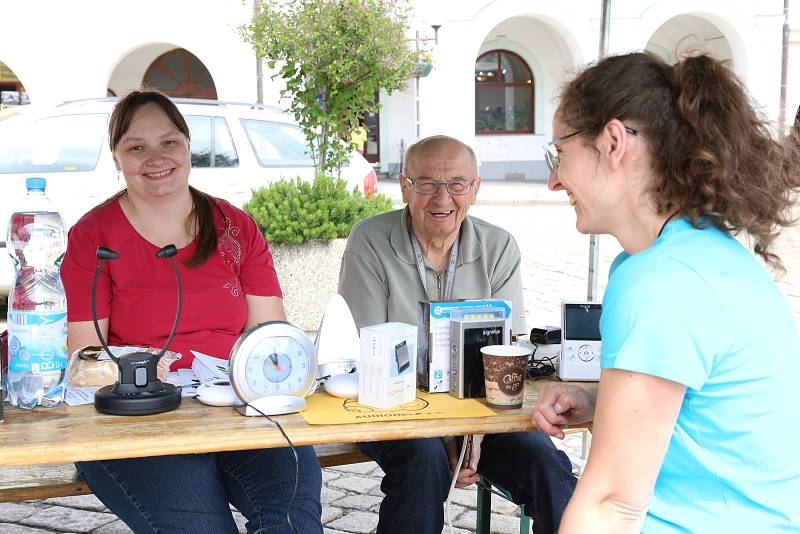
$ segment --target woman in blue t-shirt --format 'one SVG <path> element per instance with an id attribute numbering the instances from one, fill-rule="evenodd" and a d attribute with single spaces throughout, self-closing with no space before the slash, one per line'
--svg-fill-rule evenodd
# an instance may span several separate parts
<path id="1" fill-rule="evenodd" d="M 565 191 L 575 209 L 580 233 L 614 235 L 625 251 L 614 263 L 603 301 L 601 376 L 598 388 L 591 390 L 555 383 L 543 392 L 532 418 L 539 428 L 561 438 L 563 426 L 594 420 L 593 443 L 587 466 L 561 523 L 561 533 L 800 532 L 800 455 L 791 452 L 800 442 L 800 421 L 794 393 L 800 373 L 800 341 L 795 318 L 760 260 L 779 272 L 783 265 L 773 250 L 779 230 L 792 222 L 792 206 L 800 183 L 797 138 L 782 144 L 773 139 L 769 127 L 754 110 L 739 80 L 725 65 L 707 56 L 690 57 L 670 66 L 651 54 L 637 53 L 602 59 L 565 86 L 554 121 L 554 140 L 546 146 L 550 189 Z M 754 246 L 752 255 L 733 235 Z"/>

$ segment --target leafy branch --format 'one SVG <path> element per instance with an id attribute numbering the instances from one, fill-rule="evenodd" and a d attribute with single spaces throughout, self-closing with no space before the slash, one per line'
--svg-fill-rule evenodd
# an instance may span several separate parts
<path id="1" fill-rule="evenodd" d="M 374 95 L 381 90 L 391 93 L 404 88 L 418 57 L 407 45 L 406 34 L 408 25 L 409 7 L 406 0 L 259 0 L 258 8 L 251 24 L 240 28 L 241 36 L 250 43 L 258 56 L 266 58 L 271 69 L 279 67 L 277 74 L 286 84 L 280 96 L 290 98 L 289 110 L 293 113 L 308 140 L 310 152 L 319 169 L 326 173 L 338 174 L 355 146 L 350 134 L 362 120 L 365 113 L 379 109 Z"/>

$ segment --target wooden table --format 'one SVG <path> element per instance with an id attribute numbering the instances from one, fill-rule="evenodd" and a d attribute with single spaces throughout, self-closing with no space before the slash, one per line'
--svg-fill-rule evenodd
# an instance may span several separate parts
<path id="1" fill-rule="evenodd" d="M 232 409 L 207 406 L 187 397 L 178 410 L 162 414 L 146 416 L 115 416 L 100 414 L 90 405 L 71 407 L 64 405 L 58 408 L 27 411 L 6 407 L 4 423 L 0 423 L 0 468 L 36 464 L 54 464 L 68 462 L 277 447 L 286 446 L 285 441 L 278 429 L 263 417 L 244 417 Z M 540 388 L 547 380 L 527 381 L 523 408 L 515 410 L 497 410 L 495 415 L 489 417 L 381 422 L 335 425 L 308 425 L 298 413 L 275 417 L 295 445 L 317 445 L 384 440 L 533 430 L 531 415 Z"/>

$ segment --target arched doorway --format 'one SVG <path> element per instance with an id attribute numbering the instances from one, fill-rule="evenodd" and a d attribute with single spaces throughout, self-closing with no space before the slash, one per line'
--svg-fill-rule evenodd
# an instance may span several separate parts
<path id="1" fill-rule="evenodd" d="M 705 18 L 696 15 L 682 14 L 669 19 L 656 30 L 647 43 L 646 50 L 654 53 L 670 64 L 677 62 L 680 58 L 701 53 L 706 53 L 719 60 L 734 62 L 735 58 L 729 41 L 720 28 Z"/>
<path id="2" fill-rule="evenodd" d="M 555 111 L 555 97 L 564 77 L 574 65 L 575 55 L 568 39 L 557 25 L 548 19 L 530 16 L 518 16 L 501 21 L 488 31 L 474 59 L 472 82 L 474 89 L 474 129 L 481 176 L 488 180 L 546 181 L 549 173 L 543 158 L 541 146 L 551 138 L 551 118 Z"/>
<path id="3" fill-rule="evenodd" d="M 28 104 L 29 102 L 27 94 L 23 85 L 14 72 L 4 63 L 0 61 L 0 109 L 13 106 Z"/>
<path id="4" fill-rule="evenodd" d="M 534 133 L 534 83 L 531 69 L 522 57 L 512 51 L 495 49 L 483 53 L 477 58 L 475 68 L 475 90 L 476 94 L 475 125 L 476 134 L 519 134 Z"/>
<path id="5" fill-rule="evenodd" d="M 172 97 L 212 99 L 217 99 L 216 87 L 211 74 L 205 66 L 194 54 L 183 48 L 177 48 L 162 54 L 152 62 L 145 72 L 142 81 L 142 85 L 153 88 L 157 88 Z"/>

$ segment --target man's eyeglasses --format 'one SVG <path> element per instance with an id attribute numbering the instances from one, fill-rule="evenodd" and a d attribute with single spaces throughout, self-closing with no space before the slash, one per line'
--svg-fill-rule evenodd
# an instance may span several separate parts
<path id="1" fill-rule="evenodd" d="M 444 187 L 450 195 L 456 196 L 468 194 L 471 190 L 476 180 L 476 179 L 469 180 L 457 179 L 445 181 L 441 181 L 426 179 L 418 179 L 414 180 L 404 176 L 405 180 L 409 183 L 416 193 L 424 195 L 433 195 L 437 193 L 441 187 Z"/>
<path id="2" fill-rule="evenodd" d="M 558 145 L 576 136 L 588 132 L 589 128 L 585 128 L 569 134 L 556 139 L 544 145 L 544 149 L 545 161 L 551 173 L 559 168 L 559 154 L 557 148 Z M 625 130 L 632 135 L 635 135 L 639 132 L 635 129 L 624 125 Z"/>

